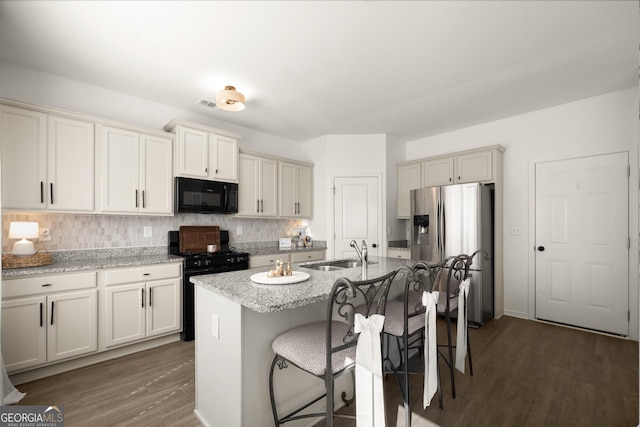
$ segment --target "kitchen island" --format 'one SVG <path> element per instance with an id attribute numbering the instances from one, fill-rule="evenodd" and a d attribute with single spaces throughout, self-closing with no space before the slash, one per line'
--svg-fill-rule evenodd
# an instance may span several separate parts
<path id="1" fill-rule="evenodd" d="M 211 275 L 197 276 L 190 279 L 196 286 L 196 396 L 195 413 L 205 426 L 274 426 L 269 397 L 268 380 L 270 365 L 274 356 L 271 346 L 273 339 L 283 332 L 296 326 L 325 318 L 326 306 L 333 284 L 340 276 L 359 281 L 361 274 L 361 267 L 340 269 L 335 271 L 320 271 L 304 268 L 295 263 L 293 270 L 309 273 L 309 279 L 301 283 L 286 285 L 262 285 L 252 282 L 250 278 L 253 274 L 268 271 L 268 267 Z M 275 394 L 280 413 L 284 414 L 299 404 L 322 392 L 324 383 L 292 366 L 274 374 Z M 368 279 L 381 276 L 403 265 L 413 266 L 414 260 L 379 257 L 371 257 L 367 272 Z M 336 388 L 338 396 L 344 389 L 350 397 L 352 392 L 349 376 L 344 376 Z M 314 424 L 310 420 L 287 423 L 292 427 Z"/>

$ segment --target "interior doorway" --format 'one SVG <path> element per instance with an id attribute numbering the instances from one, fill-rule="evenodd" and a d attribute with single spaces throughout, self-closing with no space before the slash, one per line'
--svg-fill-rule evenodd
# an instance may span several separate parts
<path id="1" fill-rule="evenodd" d="M 628 152 L 618 153 L 539 163 L 535 167 L 535 318 L 625 336 L 629 335 L 629 160 Z"/>

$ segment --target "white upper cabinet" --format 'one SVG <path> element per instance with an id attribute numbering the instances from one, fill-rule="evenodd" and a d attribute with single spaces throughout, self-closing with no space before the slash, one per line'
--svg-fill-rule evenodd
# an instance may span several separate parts
<path id="1" fill-rule="evenodd" d="M 457 183 L 480 182 L 488 182 L 493 181 L 493 151 L 480 151 L 456 156 L 457 168 L 456 181 Z"/>
<path id="2" fill-rule="evenodd" d="M 277 160 L 245 153 L 240 153 L 240 164 L 239 168 L 240 176 L 238 192 L 239 192 L 239 200 L 238 215 L 245 216 L 266 216 L 273 217 L 277 216 L 277 200 L 278 188 L 277 179 L 278 175 L 277 170 Z"/>
<path id="3" fill-rule="evenodd" d="M 175 163 L 175 172 L 176 176 L 231 182 L 238 182 L 238 159 L 239 149 L 238 140 L 240 136 L 235 134 L 197 124 L 173 120 L 163 128 L 176 134 Z"/>
<path id="4" fill-rule="evenodd" d="M 398 187 L 397 210 L 397 218 L 409 218 L 410 214 L 410 191 L 421 187 L 420 181 L 421 177 L 421 164 L 408 164 L 398 167 Z"/>
<path id="5" fill-rule="evenodd" d="M 177 139 L 176 144 L 176 151 L 175 155 L 176 159 L 176 172 L 177 176 L 183 176 L 195 178 L 208 179 L 208 151 L 208 132 L 187 128 L 179 125 L 176 130 Z"/>
<path id="6" fill-rule="evenodd" d="M 421 187 L 425 187 L 446 185 L 454 183 L 454 164 L 455 162 L 453 157 L 443 158 L 421 162 Z"/>
<path id="7" fill-rule="evenodd" d="M 99 153 L 97 162 L 99 170 L 97 190 L 99 197 L 98 212 L 115 213 L 171 214 L 173 189 L 172 161 L 173 141 L 169 138 L 138 133 L 134 131 L 107 126 L 100 126 L 98 143 Z"/>
<path id="8" fill-rule="evenodd" d="M 398 178 L 397 213 L 397 219 L 406 219 L 410 217 L 410 189 L 474 182 L 496 182 L 497 168 L 501 167 L 501 154 L 505 149 L 500 146 L 493 146 L 480 149 L 466 151 L 438 157 L 422 159 L 399 164 L 397 168 Z"/>
<path id="9" fill-rule="evenodd" d="M 209 134 L 210 146 L 210 153 L 209 160 L 210 168 L 209 172 L 211 177 L 215 180 L 238 182 L 238 158 L 239 152 L 237 139 L 215 134 Z"/>
<path id="10" fill-rule="evenodd" d="M 280 161 L 279 162 L 279 190 L 278 194 L 279 198 L 279 215 L 283 217 L 308 218 L 312 217 L 313 213 L 312 204 L 312 166 Z"/>
<path id="11" fill-rule="evenodd" d="M 2 206 L 6 209 L 15 209 L 86 212 L 92 212 L 94 208 L 94 129 L 93 123 L 55 116 L 35 111 L 0 105 L 1 122 L 0 143 L 2 147 Z"/>

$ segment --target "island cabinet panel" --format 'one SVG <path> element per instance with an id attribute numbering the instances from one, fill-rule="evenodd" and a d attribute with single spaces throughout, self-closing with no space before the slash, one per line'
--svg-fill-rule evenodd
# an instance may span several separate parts
<path id="1" fill-rule="evenodd" d="M 196 392 L 196 415 L 212 426 L 234 426 L 269 427 L 274 426 L 269 398 L 268 376 L 270 363 L 274 355 L 271 344 L 277 335 L 301 324 L 325 318 L 326 301 L 291 310 L 276 313 L 260 314 L 196 285 L 196 361 L 197 371 Z M 321 394 L 324 389 L 323 383 L 308 374 L 303 373 L 291 366 L 281 371 L 276 369 L 274 382 L 277 405 L 284 414 L 311 396 Z M 336 382 L 336 402 L 340 402 L 340 392 L 345 391 L 352 396 L 351 377 L 347 374 Z M 312 409 L 321 411 L 322 402 L 317 402 Z M 213 330 L 213 317 L 217 319 L 218 331 Z"/>
<path id="2" fill-rule="evenodd" d="M 2 348 L 7 371 L 11 373 L 22 371 L 60 361 L 95 353 L 98 348 L 98 328 L 96 274 L 94 272 L 16 279 L 4 279 L 3 286 L 9 291 L 3 296 L 2 307 Z"/>

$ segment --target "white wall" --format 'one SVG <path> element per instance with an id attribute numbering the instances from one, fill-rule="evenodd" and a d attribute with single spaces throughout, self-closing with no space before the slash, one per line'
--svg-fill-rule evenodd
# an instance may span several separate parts
<path id="1" fill-rule="evenodd" d="M 241 149 L 256 151 L 303 161 L 311 161 L 300 143 L 233 124 L 211 117 L 219 112 L 210 114 L 196 114 L 162 104 L 107 89 L 21 66 L 0 60 L 0 97 L 86 114 L 152 129 L 161 130 L 171 119 L 181 119 L 237 133 L 242 135 L 239 144 Z"/>
<path id="2" fill-rule="evenodd" d="M 334 177 L 343 176 L 379 176 L 381 180 L 381 187 L 380 200 L 387 200 L 387 177 L 386 134 L 371 134 L 369 135 L 327 135 L 304 144 L 306 149 L 313 157 L 315 165 L 314 212 L 314 218 L 309 222 L 309 226 L 315 238 L 327 241 L 328 248 L 327 257 L 333 257 L 333 196 L 332 183 Z M 384 232 L 386 221 L 386 210 L 382 209 L 380 236 L 381 240 L 378 244 L 382 255 L 386 247 L 386 236 Z"/>
<path id="3" fill-rule="evenodd" d="M 530 316 L 530 281 L 529 272 L 533 242 L 533 218 L 530 206 L 532 167 L 536 161 L 551 160 L 622 151 L 631 151 L 630 160 L 633 172 L 630 184 L 636 183 L 637 159 L 635 155 L 639 139 L 638 104 L 638 88 L 631 88 L 497 121 L 491 122 L 420 140 L 406 143 L 406 159 L 410 160 L 490 145 L 499 144 L 506 148 L 504 155 L 504 291 L 505 313 L 525 318 Z M 637 214 L 633 213 L 631 225 L 632 248 L 637 247 Z M 522 236 L 510 236 L 509 229 L 513 225 L 522 227 Z M 634 273 L 631 277 L 633 292 L 637 289 L 637 277 Z M 635 191 L 631 191 L 632 205 L 636 199 Z M 633 257 L 637 266 L 637 254 L 632 249 Z"/>

